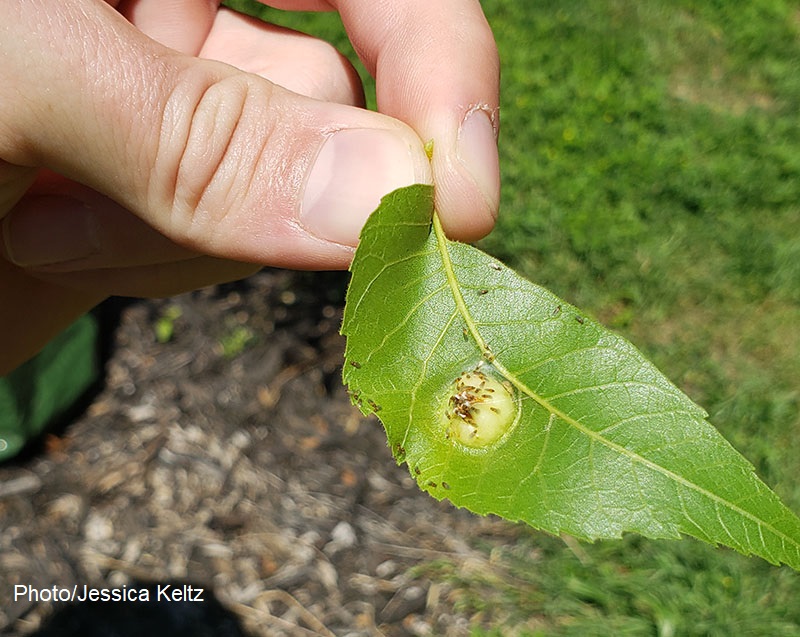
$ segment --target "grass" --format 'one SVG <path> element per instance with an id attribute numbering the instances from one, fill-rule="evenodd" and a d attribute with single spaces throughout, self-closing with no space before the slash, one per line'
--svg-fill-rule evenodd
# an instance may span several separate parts
<path id="1" fill-rule="evenodd" d="M 497 38 L 503 64 L 501 164 L 503 176 L 501 219 L 482 247 L 627 336 L 711 415 L 711 419 L 794 511 L 800 511 L 800 130 L 800 8 L 795 1 L 759 0 L 743 3 L 702 0 L 638 2 L 634 0 L 516 2 L 485 0 L 483 6 Z M 694 541 L 654 542 L 638 538 L 580 546 L 527 530 L 516 544 L 492 554 L 503 578 L 471 572 L 454 563 L 430 563 L 418 572 L 454 586 L 460 611 L 474 616 L 474 636 L 515 635 L 721 635 L 800 635 L 800 575 Z M 270 13 L 270 17 L 326 37 L 352 55 L 335 16 Z"/>

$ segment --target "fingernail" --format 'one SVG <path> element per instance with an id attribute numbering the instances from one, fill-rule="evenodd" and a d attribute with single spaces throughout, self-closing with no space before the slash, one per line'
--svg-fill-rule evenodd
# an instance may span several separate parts
<path id="1" fill-rule="evenodd" d="M 496 134 L 495 129 L 488 113 L 484 109 L 477 108 L 468 113 L 459 130 L 457 142 L 457 158 L 468 171 L 495 218 L 499 207 L 500 186 L 499 175 L 499 163 Z"/>
<path id="2" fill-rule="evenodd" d="M 58 196 L 42 196 L 24 200 L 13 209 L 3 221 L 3 239 L 7 259 L 20 267 L 38 267 L 60 264 L 88 257 L 100 252 L 91 214 L 85 204 L 74 199 Z"/>
<path id="3" fill-rule="evenodd" d="M 361 229 L 369 215 L 377 208 L 382 197 L 398 188 L 420 182 L 429 182 L 429 167 L 420 143 L 416 149 L 400 135 L 389 130 L 375 129 L 343 129 L 332 134 L 323 144 L 308 177 L 300 213 L 300 221 L 307 231 L 319 238 L 346 245 L 355 246 Z"/>

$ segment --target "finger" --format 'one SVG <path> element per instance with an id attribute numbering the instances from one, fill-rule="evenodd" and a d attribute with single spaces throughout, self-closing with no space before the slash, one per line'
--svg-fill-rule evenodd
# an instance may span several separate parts
<path id="1" fill-rule="evenodd" d="M 255 272 L 260 266 L 203 256 L 176 244 L 144 222 L 108 198 L 86 187 L 53 174 L 44 172 L 22 200 L 0 224 L 0 257 L 24 269 L 27 275 L 60 288 L 67 288 L 94 294 L 143 297 L 167 296 L 206 286 L 243 278 Z M 14 245 L 10 248 L 5 238 L 14 235 Z"/>
<path id="2" fill-rule="evenodd" d="M 364 106 L 364 95 L 359 76 L 349 61 L 330 44 L 304 34 L 277 26 L 222 8 L 218 13 L 199 55 L 205 58 L 221 61 L 245 71 L 257 74 L 291 91 L 320 100 L 356 106 Z"/>
<path id="3" fill-rule="evenodd" d="M 176 244 L 111 199 L 87 187 L 42 170 L 36 182 L 2 222 L 2 239 L 0 253 L 6 260 L 20 267 L 43 272 L 68 272 L 106 268 L 122 268 L 197 258 L 197 253 Z M 123 294 L 112 289 L 108 294 Z"/>
<path id="4" fill-rule="evenodd" d="M 255 76 L 218 63 L 181 56 L 143 36 L 107 5 L 86 1 L 47 6 L 54 19 L 41 22 L 44 0 L 23 3 L 0 3 L 0 20 L 13 37 L 0 39 L 0 52 L 5 62 L 0 71 L 0 157 L 22 166 L 45 166 L 102 192 L 183 247 L 223 258 L 255 263 L 310 268 L 344 267 L 349 263 L 360 226 L 383 194 L 405 184 L 430 181 L 430 170 L 419 136 L 398 121 L 360 109 L 303 98 Z M 14 253 L 14 233 L 4 239 Z M 92 65 L 86 63 L 87 50 L 94 54 Z"/>
<path id="5" fill-rule="evenodd" d="M 123 0 L 115 4 L 117 10 L 146 35 L 164 45 L 190 55 L 197 55 L 201 48 L 212 26 L 219 3 L 219 0 L 147 0 Z"/>
<path id="6" fill-rule="evenodd" d="M 499 166 L 496 143 L 498 130 L 499 80 L 498 55 L 491 32 L 477 0 L 408 0 L 404 2 L 375 2 L 371 0 L 330 0 L 337 8 L 357 52 L 375 78 L 379 110 L 411 125 L 423 140 L 434 140 L 433 165 L 437 208 L 445 228 L 454 239 L 471 240 L 485 235 L 495 223 L 499 202 Z"/>

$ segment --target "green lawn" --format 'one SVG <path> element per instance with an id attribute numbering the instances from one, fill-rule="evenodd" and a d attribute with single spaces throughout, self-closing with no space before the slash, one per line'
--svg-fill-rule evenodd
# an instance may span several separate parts
<path id="1" fill-rule="evenodd" d="M 670 377 L 710 413 L 712 421 L 794 511 L 800 511 L 800 3 L 775 0 L 732 3 L 719 0 L 652 1 L 486 0 L 483 5 L 499 44 L 503 66 L 501 157 L 503 180 L 501 218 L 495 231 L 481 246 L 631 339 Z M 492 554 L 498 573 L 477 575 L 450 563 L 433 563 L 421 570 L 459 586 L 458 604 L 476 614 L 474 635 L 721 635 L 800 636 L 800 574 L 693 541 L 653 542 L 635 537 L 587 546 L 525 530 L 517 543 Z M 345 46 L 336 16 L 269 13 L 270 18 L 323 36 Z"/>

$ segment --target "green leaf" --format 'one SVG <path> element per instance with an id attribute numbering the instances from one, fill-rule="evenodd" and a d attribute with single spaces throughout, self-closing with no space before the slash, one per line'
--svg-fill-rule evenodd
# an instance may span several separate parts
<path id="1" fill-rule="evenodd" d="M 0 462 L 10 459 L 22 449 L 26 443 L 40 435 L 55 421 L 67 413 L 74 404 L 99 378 L 100 366 L 97 355 L 98 327 L 97 319 L 91 314 L 86 314 L 76 321 L 55 338 L 35 357 L 0 379 Z"/>
<path id="2" fill-rule="evenodd" d="M 677 538 L 684 534 L 800 569 L 800 520 L 758 479 L 752 466 L 705 420 L 706 414 L 660 373 L 630 343 L 583 315 L 580 311 L 471 246 L 446 240 L 433 210 L 431 187 L 413 186 L 388 195 L 366 224 L 352 267 L 342 331 L 347 337 L 344 377 L 353 401 L 366 413 L 375 412 L 386 427 L 389 443 L 398 462 L 405 462 L 422 489 L 480 514 L 493 513 L 556 534 L 564 532 L 586 539 L 615 538 L 628 531 L 655 538 Z"/>

